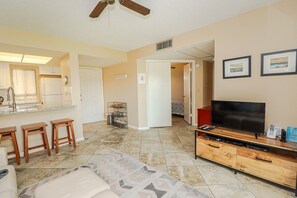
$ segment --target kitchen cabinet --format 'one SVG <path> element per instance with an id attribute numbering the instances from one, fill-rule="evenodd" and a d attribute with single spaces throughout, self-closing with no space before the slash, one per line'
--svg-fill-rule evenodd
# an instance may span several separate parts
<path id="1" fill-rule="evenodd" d="M 11 86 L 10 81 L 10 73 L 9 64 L 7 63 L 0 63 L 0 89 L 6 89 Z"/>
<path id="2" fill-rule="evenodd" d="M 61 75 L 61 72 L 60 67 L 54 66 L 40 66 L 39 71 L 40 74 L 43 75 Z"/>

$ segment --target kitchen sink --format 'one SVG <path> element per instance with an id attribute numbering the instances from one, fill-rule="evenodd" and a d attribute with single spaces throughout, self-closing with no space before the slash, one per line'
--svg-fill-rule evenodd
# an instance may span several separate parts
<path id="1" fill-rule="evenodd" d="M 0 112 L 12 112 L 13 110 L 13 108 L 9 106 L 5 105 L 1 105 L 0 108 Z"/>
<path id="2" fill-rule="evenodd" d="M 24 103 L 22 104 L 17 104 L 16 106 L 16 110 L 14 111 L 18 112 L 35 111 L 37 111 L 39 106 L 43 104 L 41 103 Z M 13 112 L 13 108 L 11 106 L 7 105 L 0 105 L 0 112 Z"/>

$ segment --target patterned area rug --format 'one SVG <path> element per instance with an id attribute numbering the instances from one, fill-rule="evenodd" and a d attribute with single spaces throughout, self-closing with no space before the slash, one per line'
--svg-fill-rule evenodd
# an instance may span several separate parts
<path id="1" fill-rule="evenodd" d="M 123 198 L 168 198 L 190 198 L 195 197 L 208 198 L 208 196 L 164 173 L 146 165 L 141 162 L 126 155 L 120 152 L 115 151 L 104 152 L 95 160 L 87 164 L 47 179 L 39 182 L 38 183 L 21 190 L 19 196 L 21 198 L 32 198 L 36 187 L 58 177 L 65 175 L 82 168 L 89 168 L 95 172 L 100 177 L 104 180 L 111 186 L 111 190 Z"/>

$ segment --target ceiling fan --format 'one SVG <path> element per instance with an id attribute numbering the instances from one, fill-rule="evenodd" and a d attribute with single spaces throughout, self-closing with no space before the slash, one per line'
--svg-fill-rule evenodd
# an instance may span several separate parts
<path id="1" fill-rule="evenodd" d="M 141 5 L 130 0 L 118 0 L 121 5 L 138 13 L 144 15 L 144 16 L 149 14 L 151 10 Z M 100 17 L 99 16 L 107 6 L 109 4 L 111 5 L 115 3 L 115 0 L 101 0 L 94 9 L 89 16 L 89 17 L 94 18 Z"/>

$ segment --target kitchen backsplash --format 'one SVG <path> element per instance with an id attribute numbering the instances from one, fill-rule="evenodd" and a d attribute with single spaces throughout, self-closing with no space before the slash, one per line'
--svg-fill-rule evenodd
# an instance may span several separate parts
<path id="1" fill-rule="evenodd" d="M 4 103 L 8 102 L 7 101 L 7 90 L 5 89 L 0 89 L 0 97 L 1 95 L 4 99 Z"/>

